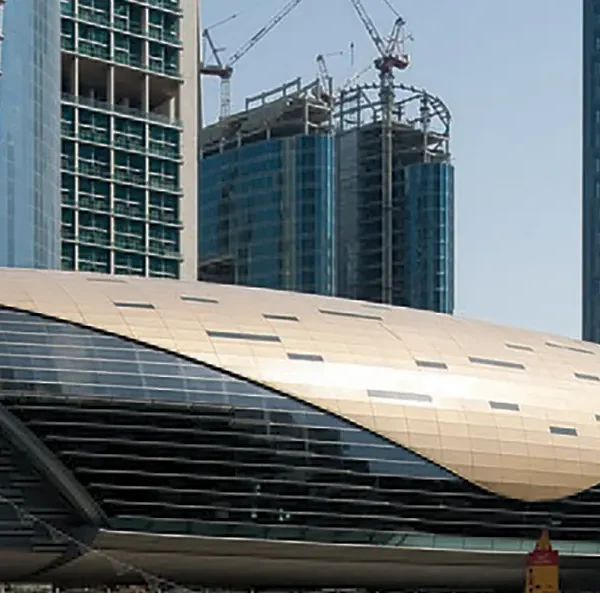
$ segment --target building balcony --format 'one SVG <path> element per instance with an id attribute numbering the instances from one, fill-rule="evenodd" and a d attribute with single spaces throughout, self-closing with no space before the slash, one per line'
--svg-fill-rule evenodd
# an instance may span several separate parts
<path id="1" fill-rule="evenodd" d="M 151 222 L 172 225 L 176 226 L 181 227 L 183 226 L 182 221 L 178 219 L 174 212 L 166 211 L 154 210 L 150 210 L 149 218 Z"/>
<path id="2" fill-rule="evenodd" d="M 181 14 L 182 10 L 180 6 L 180 2 L 177 0 L 145 0 L 145 3 L 152 7 L 167 10 L 174 13 Z"/>
<path id="3" fill-rule="evenodd" d="M 181 193 L 182 190 L 174 180 L 163 178 L 150 177 L 149 184 L 151 188 L 158 189 L 170 192 L 177 193 Z"/>
<path id="4" fill-rule="evenodd" d="M 113 137 L 113 143 L 115 147 L 120 149 L 145 153 L 146 149 L 143 139 L 134 139 L 128 136 L 124 136 L 120 134 L 115 133 Z"/>
<path id="5" fill-rule="evenodd" d="M 75 12 L 74 7 L 72 3 L 62 2 L 61 1 L 61 6 L 60 11 L 62 16 L 74 16 Z"/>
<path id="6" fill-rule="evenodd" d="M 97 24 L 108 27 L 111 25 L 110 15 L 107 13 L 95 10 L 80 4 L 78 8 L 77 14 L 77 18 L 90 23 Z"/>
<path id="7" fill-rule="evenodd" d="M 183 126 L 182 121 L 173 119 L 161 114 L 149 112 L 144 112 L 138 109 L 112 104 L 85 97 L 62 93 L 62 102 L 77 106 L 84 106 L 99 110 L 105 113 L 125 115 L 140 120 L 154 122 L 165 125 L 176 127 L 181 129 Z"/>
<path id="8" fill-rule="evenodd" d="M 168 258 L 175 259 L 182 261 L 183 259 L 181 252 L 171 247 L 166 244 L 154 240 L 150 240 L 149 245 L 149 253 L 152 255 L 157 255 Z"/>
<path id="9" fill-rule="evenodd" d="M 145 186 L 146 184 L 145 176 L 140 174 L 125 170 L 117 169 L 114 172 L 114 179 L 126 183 L 141 186 Z"/>
<path id="10" fill-rule="evenodd" d="M 139 56 L 133 56 L 129 54 L 118 51 L 118 48 L 115 48 L 114 62 L 120 65 L 124 65 L 139 69 L 144 69 L 141 57 Z"/>
<path id="11" fill-rule="evenodd" d="M 62 155 L 61 158 L 61 168 L 64 170 L 71 171 L 75 171 L 76 168 L 75 163 L 75 158 L 70 156 Z"/>
<path id="12" fill-rule="evenodd" d="M 61 135 L 73 138 L 75 135 L 74 123 L 72 122 L 68 122 L 65 121 L 61 122 Z"/>
<path id="13" fill-rule="evenodd" d="M 84 175 L 93 176 L 97 177 L 104 178 L 108 177 L 110 169 L 108 164 L 104 164 L 100 165 L 94 164 L 84 161 L 80 161 L 77 169 L 80 174 Z"/>
<path id="14" fill-rule="evenodd" d="M 61 49 L 65 51 L 69 51 L 71 52 L 75 51 L 75 43 L 73 38 L 63 35 L 61 35 Z"/>
<path id="15" fill-rule="evenodd" d="M 170 147 L 162 143 L 150 141 L 148 151 L 151 155 L 167 159 L 176 160 L 181 160 L 182 157 L 179 151 L 174 147 Z"/>
<path id="16" fill-rule="evenodd" d="M 159 60 L 155 60 L 150 58 L 148 69 L 152 72 L 170 77 L 181 78 L 181 74 L 177 65 L 167 64 Z"/>
<path id="17" fill-rule="evenodd" d="M 86 43 L 85 40 L 79 39 L 79 45 L 77 51 L 81 55 L 92 58 L 101 60 L 106 61 L 110 60 L 110 51 L 108 46 L 104 46 L 96 45 L 90 43 Z"/>
<path id="18" fill-rule="evenodd" d="M 114 29 L 121 32 L 128 33 L 139 36 L 144 36 L 143 29 L 141 22 L 117 18 L 113 22 Z"/>
<path id="19" fill-rule="evenodd" d="M 78 234 L 78 238 L 79 242 L 89 244 L 103 246 L 108 247 L 110 243 L 108 232 L 93 230 L 80 229 Z"/>
<path id="20" fill-rule="evenodd" d="M 106 145 L 110 145 L 109 135 L 107 130 L 99 131 L 87 128 L 80 128 L 78 133 L 75 137 L 81 140 L 97 144 Z"/>
<path id="21" fill-rule="evenodd" d="M 171 44 L 180 47 L 182 46 L 182 42 L 178 35 L 174 32 L 166 31 L 155 29 L 150 29 L 147 36 L 153 40 Z"/>
<path id="22" fill-rule="evenodd" d="M 113 209 L 115 214 L 124 216 L 130 218 L 134 218 L 145 219 L 145 212 L 143 208 L 139 206 L 126 205 L 121 203 L 115 203 Z"/>
<path id="23" fill-rule="evenodd" d="M 145 244 L 143 239 L 137 239 L 129 237 L 123 237 L 116 234 L 114 238 L 113 246 L 118 249 L 132 251 L 143 254 L 147 253 L 146 252 Z"/>
<path id="24" fill-rule="evenodd" d="M 104 198 L 93 198 L 89 196 L 80 195 L 78 201 L 78 207 L 79 209 L 105 213 L 109 212 L 110 206 L 108 201 L 108 197 Z"/>

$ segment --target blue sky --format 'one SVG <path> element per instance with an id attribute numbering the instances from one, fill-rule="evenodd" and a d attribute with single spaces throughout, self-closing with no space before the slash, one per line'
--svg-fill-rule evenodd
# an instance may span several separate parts
<path id="1" fill-rule="evenodd" d="M 446 101 L 453 114 L 452 152 L 456 169 L 457 280 L 457 315 L 580 337 L 581 51 L 581 0 L 389 0 L 407 21 L 414 40 L 409 45 L 413 66 L 401 76 L 403 81 L 426 88 Z M 374 49 L 348 0 L 304 0 L 286 19 L 238 63 L 232 82 L 233 108 L 241 108 L 245 97 L 298 76 L 310 79 L 316 76 L 315 55 L 346 50 L 346 55 L 329 58 L 330 72 L 341 81 L 375 57 Z M 203 26 L 208 26 L 236 13 L 240 16 L 211 31 L 218 46 L 225 47 L 224 58 L 231 54 L 282 7 L 285 0 L 203 0 Z M 394 16 L 383 0 L 362 0 L 383 36 L 391 30 Z M 204 83 L 206 119 L 216 118 L 219 82 L 207 78 Z M 351 68 L 348 47 L 355 43 L 355 67 Z M 376 75 L 370 73 L 361 80 L 368 81 Z"/>

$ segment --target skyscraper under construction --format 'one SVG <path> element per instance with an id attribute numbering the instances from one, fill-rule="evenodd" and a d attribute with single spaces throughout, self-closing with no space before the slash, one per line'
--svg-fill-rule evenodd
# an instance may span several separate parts
<path id="1" fill-rule="evenodd" d="M 384 162 L 382 108 L 377 85 L 357 85 L 335 93 L 318 81 L 304 86 L 297 80 L 247 101 L 245 110 L 204 129 L 201 146 L 200 232 L 199 277 L 204 279 L 341 296 L 451 313 L 454 305 L 454 171 L 450 155 L 450 112 L 440 99 L 423 90 L 395 84 L 392 116 L 389 121 L 392 142 L 391 165 Z M 383 184 L 391 180 L 391 210 L 385 211 Z M 391 256 L 391 268 L 384 270 L 385 256 Z M 391 232 L 385 233 L 386 217 L 391 225 Z"/>
<path id="2" fill-rule="evenodd" d="M 336 170 L 337 294 L 345 297 L 451 313 L 454 306 L 454 171 L 449 152 L 450 129 L 450 112 L 440 99 L 421 89 L 395 83 L 392 117 L 385 123 L 384 105 L 377 85 L 362 85 L 342 90 L 335 107 L 337 166 Z M 389 153 L 384 149 L 386 126 L 391 140 Z M 384 200 L 386 182 L 390 185 L 389 205 Z"/>

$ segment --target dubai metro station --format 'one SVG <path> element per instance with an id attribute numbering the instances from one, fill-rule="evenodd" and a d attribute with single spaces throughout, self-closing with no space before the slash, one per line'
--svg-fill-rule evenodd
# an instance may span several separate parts
<path id="1" fill-rule="evenodd" d="M 293 590 L 318 587 L 382 589 L 522 590 L 525 558 L 542 528 L 547 528 L 560 557 L 562 590 L 588 587 L 600 566 L 600 346 L 433 313 L 326 297 L 204 283 L 62 272 L 2 269 L 0 279 L 0 581 L 53 583 L 60 585 L 143 583 L 149 574 L 173 583 L 212 587 Z"/>

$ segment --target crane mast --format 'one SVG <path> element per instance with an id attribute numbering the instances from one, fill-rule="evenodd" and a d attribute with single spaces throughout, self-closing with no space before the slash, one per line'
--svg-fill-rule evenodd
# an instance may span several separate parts
<path id="1" fill-rule="evenodd" d="M 399 15 L 395 20 L 392 31 L 386 43 L 379 33 L 374 23 L 360 0 L 350 0 L 362 23 L 374 44 L 379 54 L 374 63 L 376 68 L 379 72 L 380 83 L 379 92 L 382 112 L 381 125 L 381 155 L 382 163 L 381 170 L 382 196 L 382 268 L 381 299 L 382 303 L 392 304 L 393 298 L 393 130 L 392 126 L 395 91 L 394 86 L 394 70 L 404 70 L 410 65 L 409 57 L 404 51 L 404 41 L 403 30 L 405 22 Z"/>
<path id="2" fill-rule="evenodd" d="M 316 59 L 318 70 L 318 74 L 319 82 L 322 88 L 322 92 L 328 92 L 331 85 L 331 77 L 327 65 L 325 57 L 323 54 L 319 54 Z"/>
<path id="3" fill-rule="evenodd" d="M 227 118 L 231 113 L 231 80 L 233 72 L 233 65 L 245 55 L 271 31 L 295 8 L 303 1 L 301 0 L 289 0 L 281 9 L 278 13 L 274 15 L 270 21 L 260 29 L 247 41 L 228 59 L 226 63 L 223 63 L 219 56 L 219 51 L 214 43 L 208 29 L 204 29 L 203 36 L 207 42 L 215 59 L 216 65 L 202 65 L 200 72 L 201 74 L 217 76 L 221 79 L 220 100 L 220 119 Z"/>

